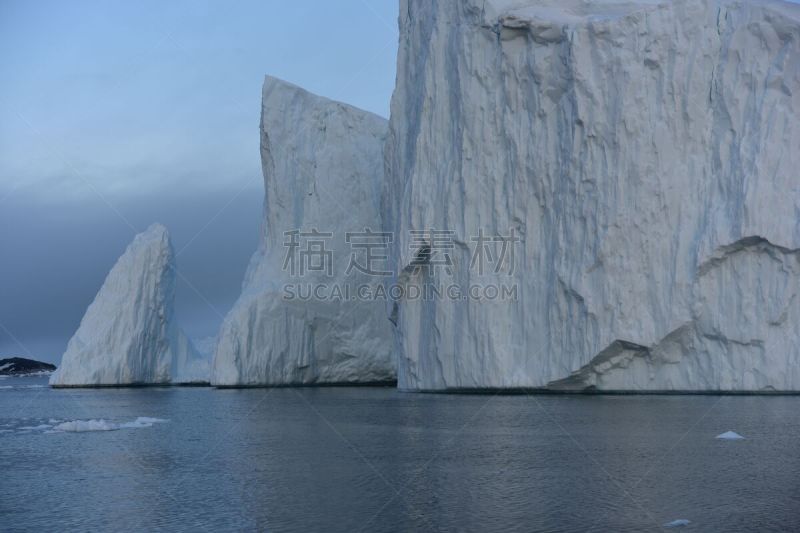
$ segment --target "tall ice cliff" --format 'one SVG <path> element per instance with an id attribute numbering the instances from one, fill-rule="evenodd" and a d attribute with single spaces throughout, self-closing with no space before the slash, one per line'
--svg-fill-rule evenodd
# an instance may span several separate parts
<path id="1" fill-rule="evenodd" d="M 347 243 L 347 232 L 381 232 L 380 197 L 383 178 L 383 146 L 387 131 L 387 120 L 372 114 L 310 93 L 294 85 L 269 76 L 264 80 L 261 121 L 261 153 L 265 187 L 264 219 L 262 241 L 252 259 L 244 281 L 242 294 L 222 324 L 214 357 L 211 383 L 220 386 L 234 386 L 372 382 L 394 380 L 395 368 L 392 356 L 392 332 L 381 302 L 351 301 L 336 296 L 355 295 L 359 286 L 373 287 L 380 279 L 349 267 L 351 243 Z"/>
<path id="2" fill-rule="evenodd" d="M 207 363 L 195 350 L 191 342 L 178 327 L 174 318 L 175 270 L 174 253 L 166 227 L 154 223 L 144 232 L 138 234 L 111 270 L 101 288 L 82 319 L 78 330 L 70 340 L 59 367 L 51 377 L 50 384 L 55 387 L 136 385 L 199 382 L 208 381 Z"/>
<path id="3" fill-rule="evenodd" d="M 549 387 L 554 389 L 729 391 L 800 390 L 800 6 L 774 1 L 681 0 L 617 2 L 594 0 L 402 0 L 397 82 L 392 101 L 383 202 L 385 226 L 396 234 L 393 253 L 398 282 L 407 287 L 436 283 L 516 286 L 517 299 L 467 300 L 436 298 L 399 302 L 392 310 L 397 348 L 399 388 L 417 390 L 500 387 Z M 477 272 L 472 262 L 479 233 L 516 237 L 513 268 Z M 453 230 L 449 267 L 429 269 L 412 268 L 421 254 L 431 259 L 433 237 L 419 245 L 411 231 Z"/>

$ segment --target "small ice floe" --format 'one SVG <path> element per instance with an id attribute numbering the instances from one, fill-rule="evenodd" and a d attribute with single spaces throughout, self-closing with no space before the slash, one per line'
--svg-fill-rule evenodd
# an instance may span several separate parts
<path id="1" fill-rule="evenodd" d="M 663 525 L 664 528 L 671 528 L 684 527 L 690 524 L 690 520 L 686 519 L 677 519 Z"/>
<path id="2" fill-rule="evenodd" d="M 135 421 L 120 424 L 120 429 L 129 428 L 143 428 L 150 427 L 157 423 L 163 423 L 168 422 L 168 420 L 150 417 L 137 417 Z"/>
<path id="3" fill-rule="evenodd" d="M 716 436 L 716 439 L 729 440 L 740 440 L 746 438 L 741 435 L 735 432 L 731 431 L 726 432 Z"/>
<path id="4" fill-rule="evenodd" d="M 24 426 L 17 429 L 21 430 L 34 430 L 38 431 L 50 429 L 53 426 L 49 424 L 39 424 L 41 425 L 33 426 Z"/>
<path id="5" fill-rule="evenodd" d="M 77 432 L 100 431 L 109 431 L 119 429 L 118 425 L 108 422 L 103 419 L 93 419 L 89 420 L 76 420 L 64 422 L 53 426 L 53 432 Z"/>
<path id="6" fill-rule="evenodd" d="M 53 433 L 62 432 L 81 432 L 104 431 L 111 431 L 123 429 L 132 429 L 152 427 L 155 423 L 163 423 L 169 420 L 148 417 L 139 417 L 130 422 L 117 423 L 108 421 L 104 419 L 76 420 L 64 422 L 55 425 L 51 428 Z"/>

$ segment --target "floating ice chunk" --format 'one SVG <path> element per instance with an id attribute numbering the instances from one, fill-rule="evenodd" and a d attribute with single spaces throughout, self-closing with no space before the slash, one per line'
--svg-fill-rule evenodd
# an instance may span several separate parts
<path id="1" fill-rule="evenodd" d="M 663 527 L 667 528 L 684 527 L 690 524 L 690 520 L 686 519 L 677 519 L 663 525 Z"/>
<path id="2" fill-rule="evenodd" d="M 78 432 L 101 431 L 112 431 L 122 429 L 133 429 L 150 427 L 156 423 L 160 423 L 167 422 L 168 420 L 149 417 L 137 417 L 134 421 L 119 423 L 110 422 L 103 419 L 79 420 L 64 422 L 53 426 L 53 432 Z"/>
<path id="3" fill-rule="evenodd" d="M 163 423 L 169 420 L 149 417 L 138 417 L 137 419 L 131 422 L 123 423 L 118 426 L 121 428 L 140 428 L 151 427 L 155 423 Z"/>
<path id="4" fill-rule="evenodd" d="M 164 423 L 170 421 L 167 419 L 163 419 L 152 417 L 139 417 L 138 416 L 137 421 L 144 423 Z"/>
<path id="5" fill-rule="evenodd" d="M 53 429 L 62 432 L 76 432 L 99 431 L 109 431 L 119 429 L 117 424 L 110 423 L 102 419 L 92 419 L 90 420 L 77 420 L 65 422 L 56 425 Z"/>
<path id="6" fill-rule="evenodd" d="M 718 439 L 729 440 L 739 440 L 744 439 L 744 437 L 737 433 L 732 431 L 728 431 L 726 432 L 721 434 L 715 437 Z"/>

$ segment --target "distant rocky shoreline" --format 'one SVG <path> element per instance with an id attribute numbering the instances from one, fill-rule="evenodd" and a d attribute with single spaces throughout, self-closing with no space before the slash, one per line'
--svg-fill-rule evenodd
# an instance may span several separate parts
<path id="1" fill-rule="evenodd" d="M 13 358 L 0 359 L 0 376 L 23 376 L 33 374 L 42 374 L 52 372 L 56 370 L 56 366 L 52 364 L 19 357 L 11 357 Z"/>

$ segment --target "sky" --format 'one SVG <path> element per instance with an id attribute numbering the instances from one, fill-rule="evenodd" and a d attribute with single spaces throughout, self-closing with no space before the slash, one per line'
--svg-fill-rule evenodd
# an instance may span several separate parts
<path id="1" fill-rule="evenodd" d="M 323 96 L 339 100 L 387 117 L 395 78 L 397 39 L 397 0 L 239 0 L 235 2 L 171 1 L 54 1 L 0 0 L 0 357 L 19 356 L 58 363 L 68 341 L 111 267 L 136 234 L 154 222 L 164 223 L 171 232 L 179 273 L 176 307 L 179 322 L 192 338 L 211 337 L 238 295 L 246 265 L 257 244 L 263 198 L 258 129 L 261 84 L 265 73 L 282 78 Z"/>

